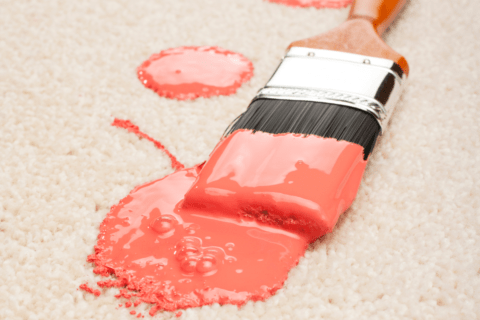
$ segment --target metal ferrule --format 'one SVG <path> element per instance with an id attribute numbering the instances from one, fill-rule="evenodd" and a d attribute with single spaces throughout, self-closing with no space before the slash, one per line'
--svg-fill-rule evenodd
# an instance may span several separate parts
<path id="1" fill-rule="evenodd" d="M 335 51 L 314 49 L 299 47 L 292 47 L 288 52 L 273 75 L 264 88 L 260 90 L 254 99 L 270 99 L 293 100 L 332 103 L 363 110 L 373 115 L 377 120 L 381 128 L 382 132 L 387 124 L 394 109 L 396 103 L 400 96 L 406 76 L 398 64 L 391 60 Z"/>

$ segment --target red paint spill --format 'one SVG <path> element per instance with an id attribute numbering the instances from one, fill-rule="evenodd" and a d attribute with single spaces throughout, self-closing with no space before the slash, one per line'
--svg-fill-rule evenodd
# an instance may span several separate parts
<path id="1" fill-rule="evenodd" d="M 272 295 L 283 285 L 289 270 L 297 264 L 309 242 L 331 230 L 342 212 L 348 208 L 355 197 L 366 163 L 363 159 L 363 148 L 352 143 L 313 136 L 290 134 L 273 135 L 265 133 L 240 130 L 219 142 L 206 163 L 187 169 L 176 167 L 178 171 L 164 178 L 137 187 L 117 205 L 113 207 L 101 225 L 95 252 L 87 260 L 96 264 L 94 272 L 106 277 L 115 277 L 96 283 L 103 288 L 118 287 L 120 292 L 114 297 L 130 299 L 136 297 L 135 306 L 143 302 L 155 305 L 148 311 L 152 317 L 160 310 L 171 311 L 216 303 L 242 305 L 249 300 L 264 300 Z M 116 119 L 112 125 L 122 127 L 152 141 L 157 142 L 140 131 L 130 121 Z M 124 304 L 130 308 L 131 301 Z"/>
<path id="2" fill-rule="evenodd" d="M 135 315 L 137 313 L 135 312 L 137 311 L 134 310 L 130 311 L 131 316 L 132 315 Z"/>
<path id="3" fill-rule="evenodd" d="M 281 4 L 293 7 L 314 7 L 318 9 L 323 8 L 344 8 L 351 4 L 354 0 L 267 0 L 267 1 Z"/>
<path id="4" fill-rule="evenodd" d="M 276 135 L 260 132 L 255 133 L 245 130 L 239 130 L 220 142 L 211 154 L 191 189 L 186 193 L 183 208 L 196 208 L 215 215 L 230 216 L 234 218 L 251 217 L 270 225 L 280 226 L 284 229 L 301 234 L 312 241 L 325 234 L 331 232 L 339 217 L 353 202 L 362 178 L 367 162 L 363 160 L 363 148 L 359 145 L 330 138 L 323 138 L 312 135 L 305 137 L 299 134 L 282 134 Z"/>
<path id="5" fill-rule="evenodd" d="M 182 100 L 194 99 L 200 97 L 209 97 L 219 95 L 232 95 L 245 82 L 249 80 L 253 74 L 253 65 L 250 61 L 240 54 L 216 47 L 181 47 L 165 50 L 153 55 L 146 61 L 141 64 L 137 69 L 138 78 L 145 86 L 157 92 L 160 96 Z"/>
<path id="6" fill-rule="evenodd" d="M 128 300 L 125 304 L 125 308 L 128 308 L 132 306 L 132 303 L 129 301 Z"/>
<path id="7" fill-rule="evenodd" d="M 154 305 L 149 313 L 153 316 L 159 310 L 171 311 L 216 303 L 241 305 L 250 300 L 264 300 L 276 292 L 286 279 L 289 270 L 297 264 L 308 244 L 301 236 L 281 229 L 265 226 L 251 219 L 232 219 L 209 216 L 198 210 L 187 210 L 179 208 L 185 194 L 197 177 L 200 167 L 193 168 L 180 170 L 162 179 L 137 187 L 117 205 L 113 207 L 101 225 L 95 252 L 87 260 L 96 264 L 94 272 L 106 276 L 114 274 L 115 278 L 97 282 L 100 287 L 118 287 L 121 291 L 115 296 L 129 299 L 135 296 L 140 301 Z"/>
<path id="8" fill-rule="evenodd" d="M 178 318 L 182 315 L 182 312 L 180 311 L 174 315 Z"/>
<path id="9" fill-rule="evenodd" d="M 154 139 L 146 134 L 140 131 L 138 126 L 135 125 L 128 120 L 123 120 L 115 118 L 111 125 L 114 126 L 126 129 L 130 132 L 134 133 L 138 136 L 146 139 L 154 143 L 157 148 L 165 152 L 171 161 L 172 169 L 179 170 L 184 168 L 184 165 L 179 162 L 174 155 L 173 155 L 166 149 L 164 145 Z"/>
<path id="10" fill-rule="evenodd" d="M 143 317 L 141 313 L 140 312 L 137 316 L 137 318 L 139 318 Z"/>
<path id="11" fill-rule="evenodd" d="M 94 289 L 89 287 L 87 283 L 83 284 L 82 283 L 79 287 L 80 289 L 92 294 L 93 294 L 98 297 L 98 296 L 102 295 L 101 294 L 100 290 L 94 290 Z"/>

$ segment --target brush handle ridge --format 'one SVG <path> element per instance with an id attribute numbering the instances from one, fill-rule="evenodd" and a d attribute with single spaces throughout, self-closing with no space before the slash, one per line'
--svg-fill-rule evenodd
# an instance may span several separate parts
<path id="1" fill-rule="evenodd" d="M 352 5 L 349 16 L 349 20 L 358 18 L 370 20 L 380 36 L 384 32 L 405 4 L 407 0 L 355 0 Z"/>

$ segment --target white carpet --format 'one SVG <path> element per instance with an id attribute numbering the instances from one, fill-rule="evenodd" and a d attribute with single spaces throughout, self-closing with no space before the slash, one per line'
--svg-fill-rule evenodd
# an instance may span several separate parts
<path id="1" fill-rule="evenodd" d="M 258 89 L 268 80 L 289 42 L 329 30 L 345 19 L 349 9 L 335 10 L 295 9 L 258 0 L 26 1 L 0 1 L 0 319 L 134 319 L 125 308 L 116 308 L 121 301 L 114 298 L 115 289 L 106 290 L 97 298 L 76 289 L 87 280 L 92 286 L 98 279 L 85 259 L 92 252 L 100 223 L 111 207 L 137 185 L 171 174 L 170 160 L 150 142 L 110 125 L 114 117 L 130 120 L 160 142 L 188 166 L 204 161 L 227 125 L 246 107 Z M 479 105 L 480 29 L 478 0 L 413 0 L 387 35 L 387 42 L 408 59 L 411 69 L 410 81 L 389 128 L 374 153 L 353 207 L 340 219 L 335 232 L 316 242 L 289 276 L 284 288 L 266 302 L 249 303 L 241 308 L 215 305 L 184 311 L 181 319 L 480 319 L 480 110 Z M 136 77 L 136 67 L 153 53 L 183 45 L 214 45 L 244 54 L 255 65 L 255 76 L 233 96 L 182 102 L 168 100 L 143 87 Z M 173 313 L 160 313 L 155 318 L 170 319 Z M 137 311 L 149 310 L 144 304 Z"/>

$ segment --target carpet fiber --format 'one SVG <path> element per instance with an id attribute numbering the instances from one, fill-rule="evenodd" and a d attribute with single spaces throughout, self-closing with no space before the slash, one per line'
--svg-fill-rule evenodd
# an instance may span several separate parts
<path id="1" fill-rule="evenodd" d="M 114 118 L 127 119 L 163 145 L 187 167 L 205 160 L 228 124 L 243 111 L 258 89 L 267 81 L 290 42 L 329 30 L 347 18 L 348 9 L 296 9 L 260 0 L 179 0 L 99 1 L 21 0 L 1 1 L 0 28 L 0 319 L 133 319 L 127 308 L 119 308 L 114 289 L 103 290 L 100 298 L 76 289 L 85 281 L 94 286 L 99 279 L 86 259 L 96 242 L 99 225 L 111 207 L 136 186 L 171 174 L 170 159 L 150 141 L 111 124 Z M 412 0 L 386 35 L 386 42 L 408 59 L 411 71 L 408 85 L 388 129 L 374 151 L 354 205 L 341 218 L 334 232 L 315 242 L 290 274 L 283 289 L 265 302 L 250 302 L 241 308 L 215 305 L 183 311 L 182 319 L 480 319 L 480 109 L 479 104 L 480 30 L 478 1 Z M 235 95 L 181 102 L 161 98 L 138 81 L 135 68 L 152 54 L 168 48 L 186 46 L 217 46 L 243 54 L 254 63 L 254 75 Z M 158 313 L 155 319 L 174 319 L 174 313 Z M 148 306 L 141 305 L 135 309 L 144 314 Z"/>

